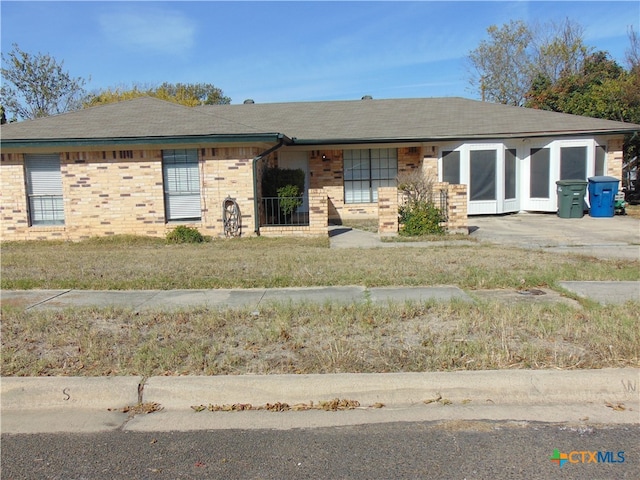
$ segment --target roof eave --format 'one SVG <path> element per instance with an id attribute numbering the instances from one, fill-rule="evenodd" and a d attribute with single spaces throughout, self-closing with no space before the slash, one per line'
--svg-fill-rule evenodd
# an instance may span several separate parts
<path id="1" fill-rule="evenodd" d="M 85 147 L 131 145 L 166 145 L 195 143 L 204 144 L 237 143 L 253 143 L 276 142 L 282 139 L 289 140 L 285 135 L 278 133 L 265 133 L 261 134 L 225 134 L 203 135 L 159 136 L 123 137 L 84 138 L 62 139 L 0 139 L 0 145 L 4 148 L 36 148 Z"/>
<path id="2" fill-rule="evenodd" d="M 293 137 L 293 145 L 323 145 L 376 144 L 401 143 L 421 143 L 449 141 L 480 140 L 519 139 L 533 138 L 579 136 L 612 135 L 618 135 L 631 134 L 639 130 L 633 129 L 601 130 L 581 130 L 526 132 L 498 133 L 463 135 L 438 135 L 426 137 L 398 137 L 358 138 L 338 138 L 316 139 L 302 139 Z"/>

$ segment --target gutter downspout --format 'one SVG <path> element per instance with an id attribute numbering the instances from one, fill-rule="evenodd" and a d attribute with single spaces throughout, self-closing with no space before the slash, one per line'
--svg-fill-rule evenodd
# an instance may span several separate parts
<path id="1" fill-rule="evenodd" d="M 259 222 L 259 210 L 257 188 L 257 164 L 260 160 L 286 145 L 294 143 L 282 134 L 278 135 L 279 140 L 278 144 L 270 148 L 253 158 L 252 162 L 253 178 L 254 211 L 254 233 L 259 236 L 260 235 Z"/>

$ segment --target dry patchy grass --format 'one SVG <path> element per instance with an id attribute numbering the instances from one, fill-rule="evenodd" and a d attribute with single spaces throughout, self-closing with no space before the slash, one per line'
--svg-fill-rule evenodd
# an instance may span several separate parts
<path id="1" fill-rule="evenodd" d="M 639 263 L 625 260 L 595 260 L 590 257 L 558 254 L 500 246 L 483 245 L 410 247 L 363 249 L 328 249 L 328 239 L 270 238 L 219 239 L 203 244 L 166 245 L 162 239 L 127 237 L 123 238 L 97 239 L 77 243 L 63 242 L 14 242 L 1 244 L 2 289 L 106 289 L 117 290 L 140 289 L 185 289 L 357 285 L 373 286 L 454 284 L 468 289 L 554 286 L 558 280 L 637 280 Z"/>
<path id="2" fill-rule="evenodd" d="M 78 309 L 62 311 L 27 311 L 3 307 L 2 336 L 2 375 L 10 376 L 85 375 L 188 375 L 436 371 L 518 368 L 591 368 L 640 366 L 640 303 L 630 303 L 624 306 L 594 306 L 577 307 L 561 304 L 507 304 L 496 302 L 479 303 L 430 303 L 327 305 L 304 304 L 270 307 L 255 316 L 248 310 L 192 310 L 177 312 L 135 312 L 118 309 Z"/>

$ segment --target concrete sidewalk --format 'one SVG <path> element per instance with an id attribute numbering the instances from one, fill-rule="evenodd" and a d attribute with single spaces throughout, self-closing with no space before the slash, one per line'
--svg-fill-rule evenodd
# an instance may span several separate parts
<path id="1" fill-rule="evenodd" d="M 390 287 L 368 288 L 361 286 L 352 286 L 330 287 L 321 287 L 279 288 L 275 289 L 213 289 L 191 290 L 129 290 L 123 291 L 73 290 L 2 290 L 1 295 L 2 303 L 30 309 L 60 309 L 72 307 L 116 307 L 132 309 L 136 311 L 151 310 L 170 310 L 201 307 L 214 309 L 231 308 L 246 308 L 257 309 L 263 306 L 306 302 L 315 303 L 352 303 L 372 301 L 378 303 L 433 300 L 442 301 L 456 300 L 470 302 L 474 300 L 460 288 L 452 286 L 416 287 Z"/>
<path id="2" fill-rule="evenodd" d="M 568 422 L 576 424 L 640 424 L 640 369 L 614 369 L 561 371 L 553 370 L 521 370 L 367 374 L 352 374 L 189 377 L 117 377 L 95 378 L 85 377 L 3 378 L 1 387 L 2 401 L 2 433 L 85 432 L 113 430 L 153 431 L 270 428 L 305 428 L 372 423 L 455 419 L 462 420 L 495 420 Z M 214 405 L 250 404 L 255 407 L 275 402 L 310 405 L 336 398 L 357 401 L 361 407 L 346 411 L 325 411 L 319 410 L 276 412 L 261 410 L 221 412 L 197 411 L 191 407 Z M 123 412 L 123 407 L 139 404 L 159 404 L 161 410 L 153 413 L 132 415 Z"/>
<path id="3" fill-rule="evenodd" d="M 61 309 L 73 307 L 119 307 L 136 311 L 155 310 L 174 310 L 192 308 L 249 308 L 254 310 L 271 305 L 307 302 L 320 303 L 353 303 L 362 302 L 387 303 L 392 302 L 455 301 L 472 302 L 478 299 L 495 299 L 509 302 L 522 301 L 562 301 L 564 297 L 550 289 L 539 289 L 547 294 L 542 296 L 526 295 L 528 291 L 508 290 L 465 291 L 456 286 L 446 285 L 440 286 L 408 287 L 368 287 L 360 286 L 280 288 L 276 289 L 143 290 L 106 291 L 92 290 L 4 290 L 0 292 L 2 304 L 28 309 Z M 628 301 L 640 301 L 640 281 L 612 282 L 603 281 L 575 282 L 559 282 L 562 288 L 578 296 L 603 304 L 622 304 Z"/>

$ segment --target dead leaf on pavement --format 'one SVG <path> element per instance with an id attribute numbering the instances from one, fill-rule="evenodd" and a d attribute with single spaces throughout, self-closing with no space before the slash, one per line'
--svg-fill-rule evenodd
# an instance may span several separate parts
<path id="1" fill-rule="evenodd" d="M 609 408 L 611 408 L 615 411 L 624 411 L 627 409 L 626 408 L 623 403 L 615 403 L 605 402 L 605 406 Z"/>

